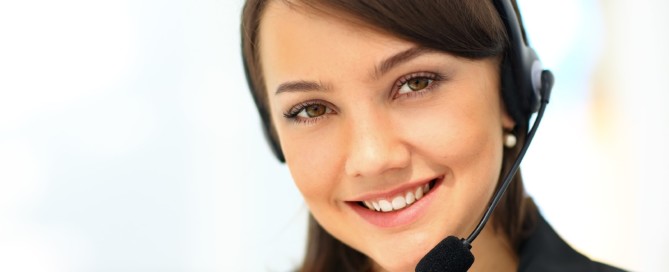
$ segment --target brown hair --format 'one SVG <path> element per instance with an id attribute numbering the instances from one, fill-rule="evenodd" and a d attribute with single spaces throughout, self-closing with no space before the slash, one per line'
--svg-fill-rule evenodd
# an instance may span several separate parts
<path id="1" fill-rule="evenodd" d="M 498 57 L 504 57 L 508 42 L 504 24 L 491 1 L 454 0 L 446 1 L 441 0 L 423 1 L 416 3 L 404 0 L 312 0 L 296 1 L 282 0 L 286 4 L 302 6 L 312 11 L 333 15 L 347 15 L 347 19 L 352 19 L 368 26 L 420 45 L 470 59 L 480 59 Z M 301 271 L 370 271 L 373 263 L 368 257 L 343 243 L 324 230 L 310 214 L 309 219 L 309 229 L 306 254 Z M 276 138 L 267 109 L 267 99 L 258 50 L 259 40 L 258 34 L 261 19 L 266 6 L 270 0 L 247 0 L 242 14 L 242 48 L 249 82 L 253 96 L 263 121 L 269 127 L 271 137 Z M 494 228 L 507 237 L 516 250 L 536 221 L 536 208 L 530 199 L 526 198 L 519 170 L 493 214 Z M 517 124 L 514 133 L 518 138 L 518 143 L 515 148 L 505 149 L 500 179 L 506 175 L 525 140 L 527 129 L 527 120 L 516 120 Z"/>

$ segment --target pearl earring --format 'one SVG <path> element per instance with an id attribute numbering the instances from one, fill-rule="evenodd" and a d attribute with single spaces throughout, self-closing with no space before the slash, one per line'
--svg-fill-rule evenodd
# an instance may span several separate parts
<path id="1" fill-rule="evenodd" d="M 517 140 L 516 136 L 512 133 L 506 133 L 504 137 L 504 146 L 507 148 L 512 148 L 516 146 Z"/>

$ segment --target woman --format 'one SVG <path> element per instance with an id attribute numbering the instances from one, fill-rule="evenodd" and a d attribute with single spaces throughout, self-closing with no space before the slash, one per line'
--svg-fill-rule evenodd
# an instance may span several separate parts
<path id="1" fill-rule="evenodd" d="M 271 143 L 278 158 L 287 163 L 296 184 L 307 204 L 311 215 L 307 250 L 302 271 L 413 271 L 421 259 L 446 236 L 466 237 L 475 229 L 504 176 L 518 157 L 528 134 L 528 120 L 539 104 L 540 95 L 533 94 L 533 71 L 517 77 L 523 67 L 537 70 L 534 59 L 518 61 L 520 38 L 513 36 L 501 16 L 504 12 L 502 1 L 425 1 L 387 0 L 365 1 L 327 0 L 248 0 L 243 13 L 242 36 L 247 78 Z M 520 173 L 516 173 L 488 223 L 476 238 L 472 251 L 475 258 L 471 271 L 564 271 L 607 271 L 613 268 L 591 261 L 569 248 L 540 217 L 532 201 L 525 196 Z M 514 11 L 505 10 L 515 19 Z"/>

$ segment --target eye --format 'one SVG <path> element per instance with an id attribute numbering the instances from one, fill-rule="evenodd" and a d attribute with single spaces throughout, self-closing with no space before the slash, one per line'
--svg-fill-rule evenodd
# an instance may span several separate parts
<path id="1" fill-rule="evenodd" d="M 425 72 L 418 72 L 406 75 L 398 79 L 395 84 L 393 96 L 394 99 L 400 98 L 419 97 L 428 94 L 432 91 L 443 81 L 449 79 L 445 75 L 438 73 L 423 71 Z"/>
<path id="2" fill-rule="evenodd" d="M 301 109 L 301 110 L 296 116 L 303 118 L 313 118 L 321 116 L 327 113 L 328 113 L 328 107 L 324 105 L 320 104 L 313 104 L 305 107 Z"/>
<path id="3" fill-rule="evenodd" d="M 400 86 L 399 91 L 398 89 L 398 94 L 402 94 L 419 91 L 425 89 L 430 86 L 434 80 L 429 78 L 423 77 L 416 77 L 408 80 Z"/>
<path id="4" fill-rule="evenodd" d="M 309 123 L 314 122 L 327 117 L 327 115 L 335 113 L 331 106 L 326 102 L 318 100 L 314 100 L 301 103 L 292 107 L 289 111 L 283 114 L 285 118 L 298 123 Z"/>

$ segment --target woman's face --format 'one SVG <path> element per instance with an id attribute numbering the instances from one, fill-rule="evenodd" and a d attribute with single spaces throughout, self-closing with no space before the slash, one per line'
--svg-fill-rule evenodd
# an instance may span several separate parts
<path id="1" fill-rule="evenodd" d="M 392 271 L 413 271 L 417 262 L 434 246 L 447 235 L 466 236 L 473 230 L 494 190 L 501 168 L 503 130 L 513 128 L 513 121 L 504 113 L 499 94 L 498 60 L 470 60 L 424 48 L 396 37 L 329 16 L 325 16 L 288 6 L 275 0 L 266 9 L 260 29 L 260 54 L 272 117 L 290 171 L 311 212 L 321 226 L 338 239 L 373 259 L 377 265 Z"/>

